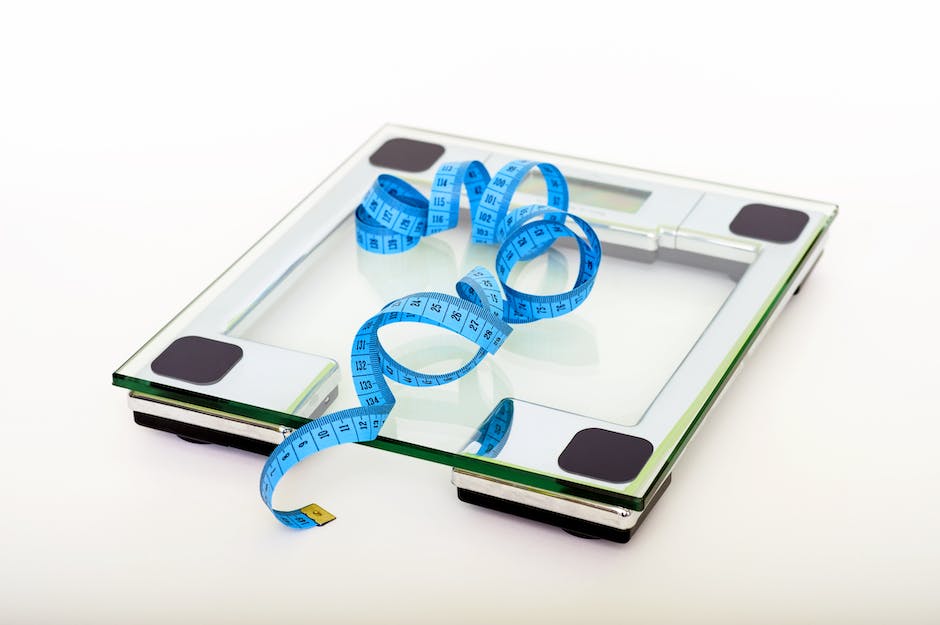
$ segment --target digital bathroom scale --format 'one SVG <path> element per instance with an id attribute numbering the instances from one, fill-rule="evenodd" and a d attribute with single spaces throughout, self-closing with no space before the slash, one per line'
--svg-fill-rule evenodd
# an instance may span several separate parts
<path id="1" fill-rule="evenodd" d="M 390 301 L 418 291 L 453 292 L 455 282 L 474 266 L 493 267 L 497 246 L 471 243 L 470 220 L 462 216 L 456 228 L 423 238 L 405 253 L 374 255 L 356 244 L 355 211 L 379 174 L 394 174 L 427 195 L 442 162 L 479 161 L 492 171 L 517 158 L 551 163 L 567 177 L 571 213 L 590 222 L 600 241 L 604 257 L 588 300 L 568 315 L 517 326 L 499 352 L 453 383 L 426 388 L 392 383 L 397 403 L 371 446 L 449 465 L 460 500 L 557 525 L 576 534 L 626 542 L 669 483 L 671 469 L 738 367 L 819 260 L 836 205 L 695 180 L 399 126 L 383 127 L 112 375 L 114 384 L 128 389 L 135 422 L 194 441 L 221 444 L 267 455 L 297 428 L 324 415 L 359 405 L 350 366 L 350 346 L 361 324 Z M 399 324 L 380 329 L 382 343 L 402 365 L 431 374 L 452 370 L 472 357 L 477 346 L 457 335 L 419 324 Z M 548 252 L 513 269 L 511 286 L 533 293 L 554 293 L 570 288 L 578 273 L 578 247 L 558 241 Z M 547 182 L 536 167 L 518 184 L 512 206 L 543 203 Z"/>

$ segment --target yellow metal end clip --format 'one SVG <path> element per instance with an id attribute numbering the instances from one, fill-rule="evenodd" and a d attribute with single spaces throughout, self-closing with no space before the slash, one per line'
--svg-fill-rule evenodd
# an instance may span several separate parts
<path id="1" fill-rule="evenodd" d="M 336 519 L 335 516 L 319 506 L 315 504 L 310 504 L 300 509 L 302 513 L 314 521 L 318 525 L 324 525 Z"/>

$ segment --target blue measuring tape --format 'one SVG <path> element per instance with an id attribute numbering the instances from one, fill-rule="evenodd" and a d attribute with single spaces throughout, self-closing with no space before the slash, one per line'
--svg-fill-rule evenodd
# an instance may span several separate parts
<path id="1" fill-rule="evenodd" d="M 308 456 L 338 444 L 375 440 L 396 402 L 387 380 L 410 386 L 436 386 L 456 381 L 474 369 L 487 354 L 495 354 L 512 332 L 511 325 L 567 314 L 584 302 L 590 292 L 600 264 L 602 250 L 595 232 L 586 221 L 568 212 L 568 188 L 563 174 L 552 164 L 517 159 L 504 166 L 493 178 L 479 161 L 446 163 L 436 171 L 429 199 L 405 181 L 385 173 L 379 176 L 356 210 L 356 236 L 358 245 L 367 251 L 384 254 L 401 253 L 413 248 L 422 238 L 457 226 L 463 189 L 470 203 L 473 243 L 500 244 L 496 257 L 496 275 L 478 265 L 456 284 L 457 296 L 432 292 L 415 293 L 389 303 L 360 327 L 352 343 L 351 372 L 360 407 L 347 409 L 315 419 L 294 431 L 274 450 L 266 462 L 260 480 L 261 497 L 276 518 L 289 527 L 305 528 L 326 524 L 336 517 L 314 503 L 292 511 L 275 510 L 272 503 L 275 486 L 289 469 Z M 404 367 L 386 352 L 378 338 L 378 330 L 387 324 L 415 321 L 447 329 L 475 343 L 479 349 L 465 365 L 447 374 L 427 374 Z M 538 257 L 564 236 L 575 239 L 580 253 L 579 273 L 571 290 L 555 295 L 536 295 L 519 292 L 506 284 L 514 265 Z M 523 178 L 535 167 L 539 168 L 547 188 L 547 204 L 510 209 L 510 201 Z M 498 408 L 480 435 L 481 455 L 497 454 L 512 419 L 510 408 Z"/>
<path id="2" fill-rule="evenodd" d="M 514 409 L 514 402 L 508 398 L 502 400 L 487 418 L 480 427 L 474 440 L 478 445 L 475 455 L 483 457 L 497 457 L 505 445 L 512 425 Z"/>

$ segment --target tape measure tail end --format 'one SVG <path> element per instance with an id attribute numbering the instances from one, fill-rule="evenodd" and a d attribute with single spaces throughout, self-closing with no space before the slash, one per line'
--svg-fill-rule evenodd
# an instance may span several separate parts
<path id="1" fill-rule="evenodd" d="M 300 509 L 302 513 L 313 521 L 319 526 L 324 525 L 336 519 L 334 515 L 322 508 L 316 504 L 310 504 Z"/>

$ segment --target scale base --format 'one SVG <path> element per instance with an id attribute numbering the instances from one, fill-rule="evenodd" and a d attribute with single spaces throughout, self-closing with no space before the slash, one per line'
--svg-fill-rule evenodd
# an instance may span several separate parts
<path id="1" fill-rule="evenodd" d="M 659 487 L 647 509 L 641 512 L 579 498 L 560 496 L 533 491 L 512 482 L 505 482 L 455 468 L 452 480 L 457 487 L 458 498 L 465 502 L 556 526 L 576 536 L 587 538 L 600 538 L 621 543 L 627 542 L 670 482 L 671 476 L 667 477 Z M 174 434 L 191 443 L 210 443 L 239 449 L 263 455 L 269 455 L 290 430 L 282 427 L 252 423 L 236 418 L 214 414 L 189 406 L 174 405 L 154 397 L 131 393 L 129 400 L 135 423 L 142 426 Z M 324 408 L 334 400 L 335 394 L 324 400 Z"/>
<path id="2" fill-rule="evenodd" d="M 134 420 L 138 425 L 174 434 L 186 442 L 200 444 L 214 444 L 243 450 L 267 456 L 276 448 L 276 444 L 247 437 L 203 427 L 133 410 Z"/>
<path id="3" fill-rule="evenodd" d="M 537 491 L 516 483 L 500 480 L 454 468 L 452 481 L 457 487 L 458 498 L 464 502 L 559 527 L 576 536 L 584 538 L 598 538 L 620 543 L 628 542 L 671 482 L 671 474 L 663 479 L 644 511 L 636 511 L 617 506 L 595 502 L 589 500 Z"/>

